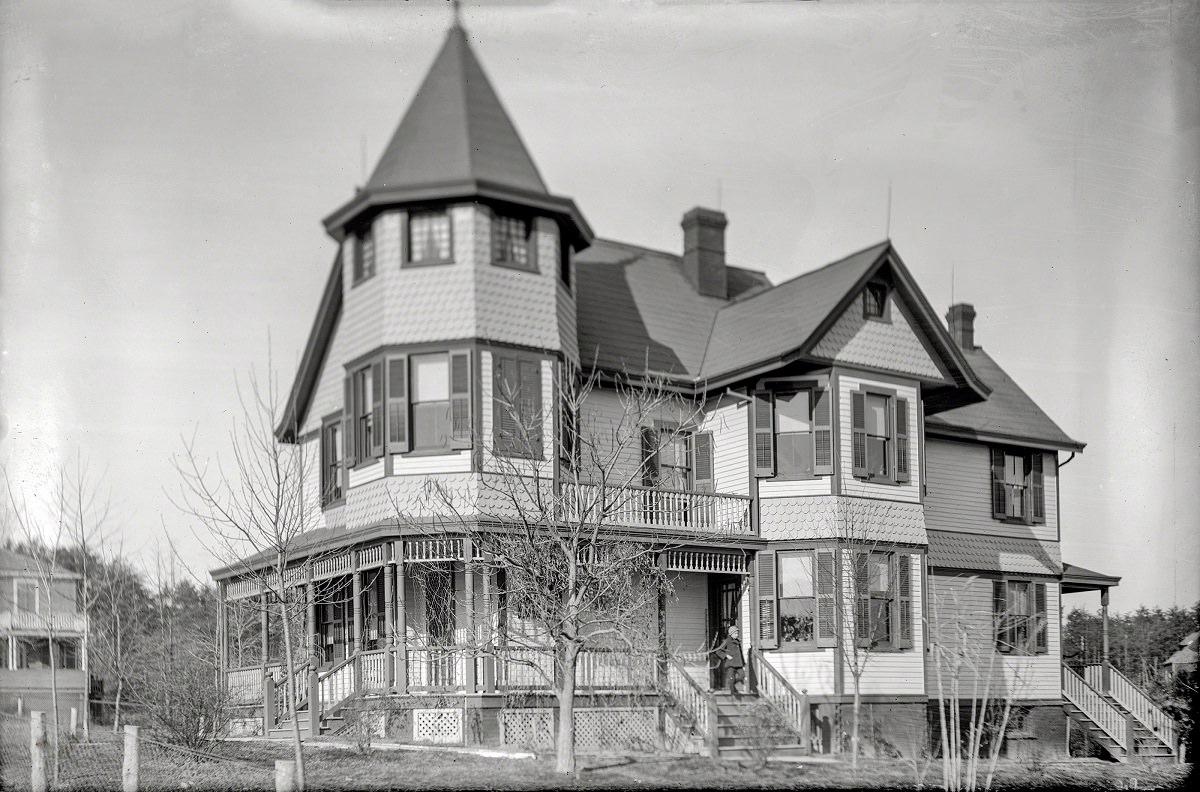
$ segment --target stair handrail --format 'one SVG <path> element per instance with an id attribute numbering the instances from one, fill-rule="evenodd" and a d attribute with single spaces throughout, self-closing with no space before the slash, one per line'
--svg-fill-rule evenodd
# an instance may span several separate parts
<path id="1" fill-rule="evenodd" d="M 1115 701 L 1127 710 L 1157 738 L 1163 742 L 1174 752 L 1176 747 L 1176 726 L 1173 718 L 1156 704 L 1147 694 L 1114 666 L 1109 663 L 1108 668 L 1111 675 L 1108 693 Z M 1094 676 L 1104 673 L 1104 664 L 1091 664 L 1085 667 L 1086 680 L 1095 687 Z"/>
<path id="2" fill-rule="evenodd" d="M 281 677 L 275 684 L 274 697 L 275 695 L 274 719 L 276 725 L 294 715 L 299 708 L 306 688 L 302 681 L 307 672 L 310 663 L 307 659 L 296 667 L 293 675 L 294 687 L 290 685 L 287 674 L 281 670 Z"/>
<path id="3" fill-rule="evenodd" d="M 326 671 L 318 673 L 318 694 L 320 701 L 316 704 L 321 707 L 322 711 L 334 709 L 357 692 L 353 680 L 351 680 L 348 693 L 337 700 L 332 699 L 334 681 L 335 675 L 356 664 L 358 657 L 357 653 L 352 653 Z M 328 687 L 331 696 L 326 696 L 325 691 Z M 326 707 L 323 702 L 328 702 Z M 350 672 L 353 674 L 353 667 Z"/>
<path id="4" fill-rule="evenodd" d="M 675 702 L 687 715 L 692 721 L 694 727 L 704 741 L 707 755 L 711 758 L 716 758 L 718 753 L 717 732 L 717 707 L 715 698 L 710 692 L 703 689 L 687 672 L 680 662 L 668 653 L 667 658 L 667 672 L 665 682 L 667 691 Z"/>
<path id="5" fill-rule="evenodd" d="M 751 647 L 750 651 L 751 669 L 756 687 L 757 694 L 788 721 L 790 726 L 801 742 L 802 750 L 808 750 L 810 729 L 811 714 L 808 710 L 808 697 L 796 691 L 794 687 L 766 658 L 757 647 Z"/>
<path id="6" fill-rule="evenodd" d="M 1124 714 L 1109 702 L 1096 690 L 1089 685 L 1084 678 L 1064 663 L 1062 667 L 1063 673 L 1063 693 L 1065 698 L 1075 706 L 1123 749 L 1127 756 L 1132 756 L 1134 747 L 1131 741 L 1132 736 L 1129 732 L 1128 722 Z"/>

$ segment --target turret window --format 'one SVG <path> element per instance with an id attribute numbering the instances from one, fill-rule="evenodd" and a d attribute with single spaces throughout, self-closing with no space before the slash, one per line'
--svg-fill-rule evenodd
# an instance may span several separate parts
<path id="1" fill-rule="evenodd" d="M 492 219 L 492 260 L 495 265 L 531 271 L 537 271 L 531 243 L 530 224 L 526 219 L 496 214 Z"/>
<path id="2" fill-rule="evenodd" d="M 416 212 L 409 215 L 408 232 L 408 264 L 414 266 L 449 263 L 451 259 L 451 229 L 450 218 L 447 211 L 434 211 Z"/>
<path id="3" fill-rule="evenodd" d="M 372 277 L 375 273 L 375 250 L 372 227 L 368 224 L 356 232 L 354 240 L 353 259 L 353 271 L 352 284 L 356 285 L 363 281 Z"/>

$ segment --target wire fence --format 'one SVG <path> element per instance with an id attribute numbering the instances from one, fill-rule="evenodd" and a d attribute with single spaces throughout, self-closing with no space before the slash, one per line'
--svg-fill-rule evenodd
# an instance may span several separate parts
<path id="1" fill-rule="evenodd" d="M 273 759 L 238 756 L 239 746 L 215 742 L 210 749 L 199 750 L 174 744 L 139 729 L 131 733 L 136 743 L 136 777 L 140 790 L 271 790 L 275 788 L 275 769 Z M 128 735 L 95 728 L 86 742 L 68 733 L 54 735 L 52 724 L 46 723 L 44 753 L 46 788 L 53 791 L 98 790 L 119 790 L 123 788 Z M 31 792 L 33 773 L 33 729 L 30 716 L 0 713 L 0 789 Z"/>

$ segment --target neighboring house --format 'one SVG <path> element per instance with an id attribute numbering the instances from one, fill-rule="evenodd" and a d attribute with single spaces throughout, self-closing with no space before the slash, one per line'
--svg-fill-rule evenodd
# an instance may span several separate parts
<path id="1" fill-rule="evenodd" d="M 977 677 L 1022 707 L 1019 728 L 1054 750 L 1066 745 L 1067 710 L 1087 728 L 1115 730 L 1113 753 L 1122 755 L 1127 735 L 1115 726 L 1115 704 L 1061 666 L 1061 592 L 1108 590 L 1118 579 L 1080 570 L 1067 580 L 1060 554 L 1059 471 L 1084 446 L 1061 431 L 975 342 L 972 306 L 952 306 L 947 330 L 890 242 L 882 242 L 779 284 L 725 261 L 725 214 L 699 207 L 682 216 L 683 256 L 596 237 L 575 203 L 548 190 L 459 27 L 454 27 L 365 187 L 324 221 L 338 248 L 278 436 L 317 458 L 309 491 L 323 503 L 322 526 L 312 534 L 313 584 L 327 595 L 308 615 L 321 702 L 299 708 L 330 727 L 348 690 L 378 694 L 395 709 L 413 711 L 404 736 L 418 740 L 531 742 L 552 716 L 544 700 L 520 698 L 533 684 L 507 667 L 505 654 L 470 647 L 465 629 L 497 614 L 497 582 L 467 566 L 473 550 L 429 514 L 397 516 L 395 503 L 415 504 L 430 477 L 471 491 L 491 458 L 509 453 L 505 420 L 531 425 L 541 441 L 529 461 L 554 471 L 559 435 L 556 374 L 573 365 L 639 381 L 660 377 L 705 405 L 678 445 L 655 451 L 641 503 L 660 503 L 654 492 L 670 492 L 680 510 L 632 509 L 618 529 L 657 542 L 676 529 L 679 543 L 663 550 L 662 562 L 676 578 L 661 624 L 661 643 L 682 661 L 699 692 L 677 706 L 724 709 L 702 651 L 723 638 L 726 623 L 740 622 L 757 688 L 784 711 L 816 750 L 840 750 L 836 726 L 858 677 L 873 736 L 908 751 L 940 694 L 935 645 L 965 635 Z M 278 679 L 278 657 L 244 652 L 245 621 L 234 623 L 238 603 L 260 595 L 241 563 L 213 572 L 227 603 L 224 651 L 231 690 L 273 728 L 286 718 L 263 675 Z M 621 702 L 625 729 L 657 731 L 660 700 L 647 692 Z M 738 736 L 697 710 L 685 719 L 710 748 L 738 746 Z M 593 424 L 619 418 L 617 391 L 600 388 L 585 406 Z M 604 711 L 594 703 L 579 713 L 582 745 Z M 852 649 L 870 653 L 860 676 L 851 672 Z M 613 686 L 585 676 L 579 679 L 582 694 Z M 1064 704 L 1063 673 L 1079 706 Z M 963 675 L 960 696 L 976 688 Z"/>
<path id="2" fill-rule="evenodd" d="M 1165 663 L 1170 666 L 1173 675 L 1177 675 L 1196 671 L 1198 657 L 1197 648 L 1199 633 L 1193 632 L 1179 642 L 1179 649 Z"/>
<path id="3" fill-rule="evenodd" d="M 85 619 L 78 609 L 77 598 L 78 575 L 44 562 L 41 570 L 33 558 L 0 548 L 0 633 L 3 664 L 0 668 L 0 711 L 7 712 L 52 711 L 52 663 L 60 716 L 65 724 L 72 707 L 83 718 L 86 695 L 86 673 L 83 668 L 82 645 Z"/>

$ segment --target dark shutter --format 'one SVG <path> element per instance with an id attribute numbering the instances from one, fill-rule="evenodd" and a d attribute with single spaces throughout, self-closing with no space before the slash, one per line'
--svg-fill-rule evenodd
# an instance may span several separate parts
<path id="1" fill-rule="evenodd" d="M 778 647 L 776 556 L 774 551 L 758 551 L 756 558 L 757 570 L 756 577 L 758 600 L 758 649 L 774 649 Z"/>
<path id="2" fill-rule="evenodd" d="M 855 635 L 856 645 L 860 647 L 869 647 L 871 643 L 870 604 L 870 594 L 869 553 L 856 551 L 853 555 L 854 593 L 856 606 L 855 613 Z"/>
<path id="3" fill-rule="evenodd" d="M 541 363 L 537 360 L 520 360 L 519 365 L 519 399 L 522 445 L 521 454 L 537 460 L 543 459 L 543 428 L 541 374 Z"/>
<path id="4" fill-rule="evenodd" d="M 694 489 L 699 492 L 715 492 L 714 459 L 713 455 L 714 449 L 712 432 L 701 432 L 692 436 Z"/>
<path id="5" fill-rule="evenodd" d="M 997 448 L 991 448 L 992 460 L 992 497 L 993 517 L 999 519 L 1005 519 L 1006 515 L 1005 457 L 1004 450 Z"/>
<path id="6" fill-rule="evenodd" d="M 1032 522 L 1036 524 L 1045 524 L 1045 497 L 1044 474 L 1044 454 L 1040 452 L 1033 452 L 1029 461 L 1030 467 L 1029 481 L 1030 499 L 1032 507 Z"/>
<path id="7" fill-rule="evenodd" d="M 371 417 L 370 452 L 371 457 L 376 458 L 382 457 L 383 453 L 384 423 L 384 379 L 383 365 L 381 361 L 371 364 L 372 383 L 371 404 Z"/>
<path id="8" fill-rule="evenodd" d="M 829 388 L 818 388 L 813 391 L 814 404 L 813 415 L 814 466 L 813 471 L 814 475 L 829 475 L 833 474 L 832 413 L 831 406 L 832 396 Z"/>
<path id="9" fill-rule="evenodd" d="M 642 486 L 654 487 L 659 481 L 658 438 L 658 433 L 655 429 L 644 426 L 641 430 L 641 451 L 643 467 L 642 474 Z"/>
<path id="10" fill-rule="evenodd" d="M 409 450 L 408 416 L 407 382 L 408 376 L 406 356 L 390 357 L 387 362 L 387 445 L 388 453 L 402 453 Z"/>
<path id="11" fill-rule="evenodd" d="M 534 272 L 538 272 L 538 250 L 536 228 L 536 218 L 531 218 L 526 225 L 527 232 L 526 239 L 527 258 L 529 269 Z"/>
<path id="12" fill-rule="evenodd" d="M 1009 653 L 1012 649 L 1009 632 L 1009 622 L 1007 608 L 1007 590 L 1006 581 L 993 581 L 993 617 L 996 649 L 1003 653 Z"/>
<path id="13" fill-rule="evenodd" d="M 353 389 L 354 379 L 352 374 L 344 379 L 343 437 L 344 449 L 344 465 L 348 468 L 354 467 L 357 459 L 357 450 L 355 441 L 354 430 L 356 418 Z M 344 488 L 349 489 L 348 477 Z"/>
<path id="14" fill-rule="evenodd" d="M 896 462 L 896 482 L 906 482 L 910 481 L 909 434 L 908 401 L 904 399 L 896 399 L 895 406 Z"/>
<path id="15" fill-rule="evenodd" d="M 897 558 L 897 566 L 898 648 L 905 649 L 913 647 L 912 564 L 912 557 L 907 553 L 898 553 Z"/>
<path id="16" fill-rule="evenodd" d="M 775 475 L 774 423 L 773 418 L 773 395 L 766 391 L 759 391 L 754 394 L 754 451 L 755 457 L 754 472 L 756 478 L 769 478 Z"/>
<path id="17" fill-rule="evenodd" d="M 817 647 L 836 647 L 838 642 L 836 611 L 836 598 L 837 594 L 835 556 L 835 552 L 831 550 L 824 550 L 816 552 L 817 627 Z"/>
<path id="18" fill-rule="evenodd" d="M 1048 653 L 1048 647 L 1047 594 L 1047 584 L 1037 582 L 1034 586 L 1035 636 L 1035 652 L 1039 654 Z"/>
<path id="19" fill-rule="evenodd" d="M 493 355 L 493 438 L 494 452 L 500 454 L 510 454 L 514 452 L 517 433 L 516 428 L 516 407 L 513 403 L 516 396 L 516 359 Z"/>
<path id="20" fill-rule="evenodd" d="M 852 436 L 852 476 L 862 478 L 867 478 L 867 458 L 865 422 L 865 394 L 861 392 L 851 393 L 852 409 L 852 420 L 851 424 Z"/>
<path id="21" fill-rule="evenodd" d="M 471 355 L 468 351 L 450 354 L 451 441 L 454 448 L 470 448 L 472 435 L 471 412 L 470 371 Z"/>

